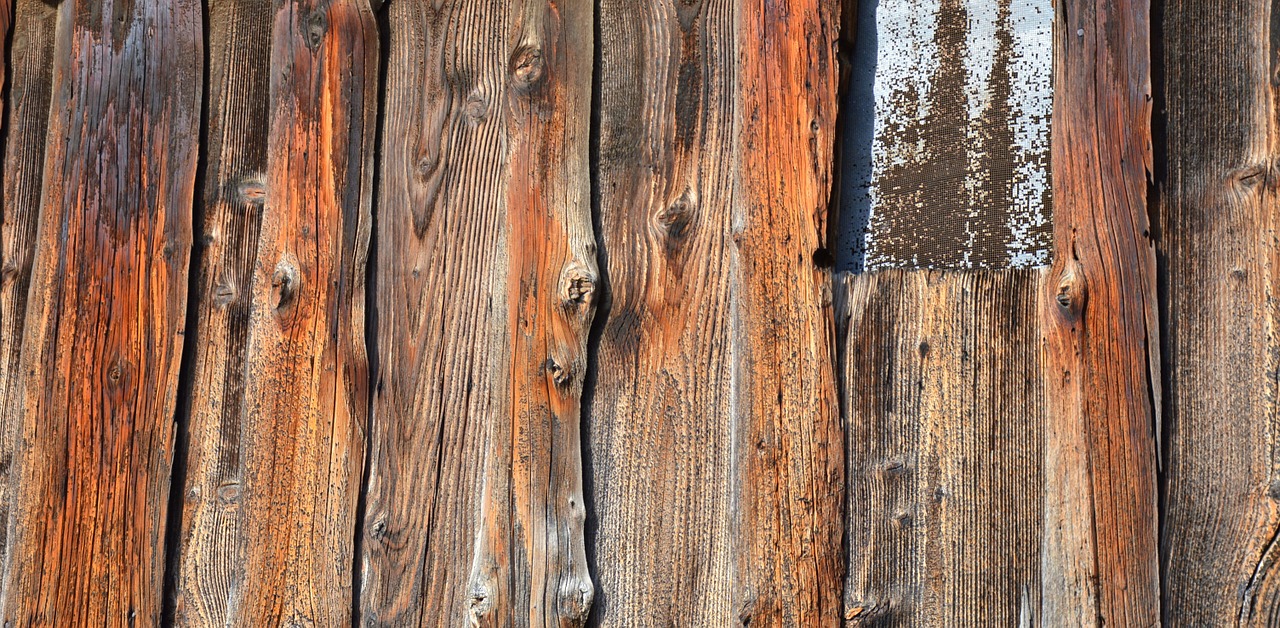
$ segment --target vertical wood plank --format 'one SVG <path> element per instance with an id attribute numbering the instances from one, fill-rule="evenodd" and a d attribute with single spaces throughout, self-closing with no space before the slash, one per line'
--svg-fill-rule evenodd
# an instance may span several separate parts
<path id="1" fill-rule="evenodd" d="M 43 164 L 42 203 L 35 240 L 20 373 L 24 398 L 16 485 L 8 525 L 10 546 L 2 598 L 5 623 L 121 626 L 159 622 L 165 516 L 172 452 L 173 422 L 185 311 L 193 193 L 199 135 L 202 58 L 200 5 L 190 1 L 86 2 L 71 0 L 58 5 L 52 79 L 52 105 Z"/>
<path id="2" fill-rule="evenodd" d="M 1271 625 L 1280 620 L 1280 589 L 1275 578 L 1280 524 L 1280 459 L 1277 455 L 1277 372 L 1280 349 L 1277 325 L 1277 152 L 1277 73 L 1280 69 L 1280 14 L 1270 1 L 1235 2 L 1171 0 L 1164 5 L 1164 88 L 1167 106 L 1167 177 L 1162 183 L 1160 255 L 1167 268 L 1168 415 L 1162 556 L 1165 578 L 1165 621 L 1172 625 Z"/>
<path id="3" fill-rule="evenodd" d="M 848 626 L 1030 625 L 1053 624 L 1057 618 L 1040 616 L 1040 545 L 1042 534 L 1044 401 L 1037 310 L 1044 270 L 966 272 L 893 271 L 848 277 L 837 283 L 838 317 L 844 320 L 842 374 L 844 385 L 848 456 L 848 574 L 845 587 L 844 618 Z"/>
<path id="4" fill-rule="evenodd" d="M 292 0 L 275 4 L 221 0 L 210 5 L 210 99 L 197 320 L 184 517 L 176 607 L 177 622 L 192 625 L 346 625 L 351 622 L 356 509 L 363 465 L 368 403 L 368 371 L 364 340 L 365 268 L 370 227 L 377 86 L 378 38 L 372 10 L 364 0 Z"/>
<path id="5" fill-rule="evenodd" d="M 836 102 L 838 6 L 835 2 L 770 3 L 709 0 L 671 5 L 605 1 L 601 5 L 601 88 L 598 193 L 612 307 L 601 336 L 590 440 L 597 521 L 596 559 L 601 595 L 599 614 L 603 625 L 717 625 L 731 623 L 831 625 L 839 621 L 841 562 L 842 451 L 833 370 L 834 349 L 825 232 Z"/>
<path id="6" fill-rule="evenodd" d="M 579 626 L 586 622 L 595 590 L 587 569 L 583 526 L 585 520 L 580 431 L 580 403 L 586 366 L 586 343 L 595 309 L 596 249 L 590 215 L 590 177 L 587 159 L 594 45 L 592 4 L 585 1 L 527 0 L 514 5 L 508 32 L 507 160 L 506 213 L 509 251 L 507 287 L 510 407 L 489 426 L 479 535 L 471 574 L 469 621 L 476 626 Z"/>
<path id="7" fill-rule="evenodd" d="M 1149 6 L 1146 0 L 1115 1 L 1068 0 L 1058 14 L 1055 32 L 1055 88 L 1052 148 L 1053 164 L 1055 259 L 1040 303 L 1045 338 L 1045 370 L 1047 399 L 1045 537 L 1043 549 L 1044 617 L 1067 623 L 1087 625 L 1155 625 L 1160 617 L 1160 583 L 1157 546 L 1156 469 L 1160 388 L 1155 256 L 1148 219 L 1146 186 L 1152 169 Z"/>
<path id="8" fill-rule="evenodd" d="M 389 44 L 384 106 L 374 284 L 377 355 L 362 562 L 361 622 L 368 626 L 458 625 L 469 605 L 468 583 L 475 546 L 487 431 L 508 408 L 510 392 L 504 375 L 507 340 L 507 233 L 504 190 L 507 167 L 507 2 L 398 0 L 388 5 Z"/>
<path id="9" fill-rule="evenodd" d="M 9 57 L 11 86 L 4 149 L 2 220 L 0 224 L 0 413 L 0 522 L 7 522 L 13 501 L 15 466 L 22 426 L 23 402 L 21 361 L 28 295 L 42 195 L 42 172 L 51 98 L 54 41 L 57 18 L 55 8 L 38 0 L 20 0 L 16 3 Z M 10 548 L 6 527 L 0 527 L 0 565 L 4 565 Z"/>
<path id="10" fill-rule="evenodd" d="M 361 621 L 369 625 L 516 625 L 578 625 L 585 621 L 594 590 L 586 567 L 579 416 L 597 274 L 589 204 L 588 146 L 593 47 L 592 4 L 584 1 L 392 3 L 376 273 L 378 366 L 365 529 Z"/>
<path id="11" fill-rule="evenodd" d="M 758 625 L 836 625 L 840 616 L 842 565 L 843 440 L 835 382 L 835 345 L 829 252 L 825 249 L 837 104 L 840 3 L 828 0 L 786 5 L 768 0 L 752 0 L 741 3 L 738 18 L 740 139 L 731 232 L 735 270 L 741 282 L 730 318 L 737 340 L 735 393 L 745 405 L 737 423 L 735 462 L 741 508 L 735 536 L 738 542 L 739 618 Z"/>

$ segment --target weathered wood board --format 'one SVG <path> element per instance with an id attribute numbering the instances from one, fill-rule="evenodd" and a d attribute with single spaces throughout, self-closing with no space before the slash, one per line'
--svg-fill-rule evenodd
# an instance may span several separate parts
<path id="1" fill-rule="evenodd" d="M 1160 354 L 1155 251 L 1149 224 L 1147 190 L 1152 167 L 1149 4 L 1144 0 L 1095 1 L 1067 0 L 1056 18 L 1053 132 L 1054 258 L 1040 301 L 1040 323 L 1044 336 L 1047 418 L 1045 441 L 1045 536 L 1042 549 L 1043 617 L 1075 625 L 1157 625 L 1160 620 L 1160 575 L 1158 566 L 1157 447 L 1161 403 Z"/>
<path id="2" fill-rule="evenodd" d="M 1280 355 L 1277 303 L 1277 142 L 1280 132 L 1277 109 L 1280 32 L 1280 12 L 1268 1 L 1174 0 L 1164 3 L 1163 82 L 1167 120 L 1167 168 L 1161 181 L 1160 250 L 1168 305 L 1164 315 L 1168 389 L 1163 510 L 1162 566 L 1165 575 L 1164 614 L 1169 625 L 1275 625 L 1280 619 L 1280 584 L 1277 580 L 1277 533 L 1280 529 L 1280 459 L 1277 455 L 1277 372 Z"/>
<path id="3" fill-rule="evenodd" d="M 589 1 L 434 2 L 410 0 L 389 5 L 390 37 L 375 274 L 377 357 L 368 499 L 363 536 L 361 622 L 372 625 L 581 625 L 589 610 L 594 590 L 586 565 L 579 406 L 598 279 L 590 211 L 588 151 L 593 50 L 593 7 Z"/>
<path id="4" fill-rule="evenodd" d="M 1037 313 L 1044 273 L 1043 269 L 957 272 L 892 270 L 837 279 L 837 320 L 842 332 L 841 374 L 847 436 L 847 573 L 843 616 L 849 626 L 1039 625 L 1040 597 L 1045 405 Z"/>
<path id="5" fill-rule="evenodd" d="M 839 622 L 841 565 L 842 439 L 837 413 L 826 228 L 836 103 L 839 5 L 826 0 L 781 4 L 756 1 L 657 3 L 606 0 L 600 4 L 600 117 L 596 189 L 610 306 L 600 337 L 589 420 L 595 569 L 599 587 L 596 615 L 605 626 L 733 625 L 832 625 Z"/>
<path id="6" fill-rule="evenodd" d="M 32 264 L 42 197 L 45 140 L 48 130 L 53 68 L 52 62 L 57 15 L 54 8 L 38 0 L 21 0 L 15 5 L 9 70 L 6 74 L 11 85 L 4 148 L 2 206 L 0 210 L 0 440 L 0 565 L 4 564 L 11 545 L 7 538 L 7 527 L 13 494 L 14 463 L 22 427 L 23 401 L 21 358 Z"/>
<path id="7" fill-rule="evenodd" d="M 176 621 L 185 625 L 344 625 L 351 619 L 357 500 L 361 486 L 368 412 L 368 380 L 364 325 L 366 254 L 370 230 L 379 40 L 372 10 L 365 0 L 289 1 L 273 5 L 237 0 L 216 0 L 210 4 L 210 96 L 193 349 L 182 535 L 178 559 Z"/>
<path id="8" fill-rule="evenodd" d="M 12 74 L 24 91 L 14 97 L 12 129 L 38 136 L 44 85 L 50 86 L 40 192 L 31 189 L 29 154 L 6 159 L 6 226 L 27 230 L 5 247 L 6 262 L 19 271 L 30 260 L 30 282 L 16 390 L 21 390 L 20 429 L 11 455 L 17 480 L 10 497 L 3 593 L 4 623 L 16 625 L 154 625 L 160 620 L 164 529 L 187 293 L 192 204 L 199 142 L 202 52 L 200 3 L 187 0 L 105 3 L 70 0 L 58 4 L 50 79 L 35 65 L 22 65 Z M 23 2 L 17 16 L 27 63 L 38 64 L 48 57 L 44 8 Z M 39 218 L 29 203 L 39 195 Z"/>
<path id="9" fill-rule="evenodd" d="M 1053 0 L 880 0 L 859 3 L 858 35 L 852 61 L 852 82 L 845 103 L 848 129 L 842 141 L 842 159 L 846 169 L 841 198 L 841 232 L 835 244 L 840 269 L 853 270 L 899 267 L 969 268 L 974 267 L 1031 267 L 1049 262 L 1052 238 L 1049 154 L 1054 4 Z"/>

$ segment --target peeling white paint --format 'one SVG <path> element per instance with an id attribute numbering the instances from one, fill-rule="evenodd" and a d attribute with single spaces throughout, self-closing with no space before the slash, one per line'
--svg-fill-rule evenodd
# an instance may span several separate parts
<path id="1" fill-rule="evenodd" d="M 867 268 L 923 264 L 927 266 L 1033 266 L 1048 263 L 1050 253 L 1049 124 L 1051 106 L 1053 5 L 1051 0 L 880 0 L 874 10 L 875 43 L 858 51 L 874 55 L 874 121 L 870 151 L 870 180 L 866 185 L 868 228 L 864 244 Z"/>

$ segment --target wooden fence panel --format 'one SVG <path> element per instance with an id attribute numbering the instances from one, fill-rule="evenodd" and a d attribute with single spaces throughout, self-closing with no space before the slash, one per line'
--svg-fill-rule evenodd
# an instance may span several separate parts
<path id="1" fill-rule="evenodd" d="M 59 4 L 52 72 L 52 101 L 43 164 L 42 204 L 36 230 L 20 374 L 24 402 L 19 446 L 13 457 L 18 479 L 8 523 L 9 552 L 3 594 L 5 623 L 67 625 L 87 623 L 121 626 L 160 621 L 164 530 L 186 301 L 192 201 L 199 140 L 202 44 L 200 3 L 184 0 L 105 4 L 70 0 Z"/>
<path id="2" fill-rule="evenodd" d="M 351 621 L 357 498 L 361 484 L 368 403 L 364 324 L 366 253 L 370 227 L 377 85 L 378 41 L 372 10 L 363 0 L 290 1 L 273 5 L 235 0 L 217 0 L 210 5 L 210 101 L 196 321 L 184 518 L 176 612 L 179 623 L 195 625 L 345 625 Z"/>
<path id="3" fill-rule="evenodd" d="M 1167 107 L 1167 178 L 1162 182 L 1161 253 L 1167 283 L 1168 413 L 1162 556 L 1165 578 L 1165 621 L 1171 625 L 1273 625 L 1280 620 L 1280 587 L 1274 577 L 1280 521 L 1280 460 L 1277 456 L 1277 370 L 1280 366 L 1277 306 L 1277 145 L 1280 14 L 1273 2 L 1174 1 L 1164 4 L 1164 85 Z"/>
<path id="4" fill-rule="evenodd" d="M 1044 272 L 1037 270 L 965 272 L 893 271 L 846 277 L 837 283 L 837 315 L 844 334 L 842 369 L 848 467 L 848 572 L 845 587 L 844 617 L 851 626 L 1036 625 L 1040 619 L 1040 552 L 1043 512 L 1043 457 L 1045 409 L 1037 312 Z"/>
<path id="5" fill-rule="evenodd" d="M 600 340 L 590 430 L 600 621 L 605 625 L 837 624 L 841 567 L 842 438 L 837 413 L 826 228 L 836 101 L 838 4 L 826 1 L 780 4 L 748 1 L 663 4 L 606 1 L 600 5 L 600 117 L 597 191 L 611 306 Z"/>
<path id="6" fill-rule="evenodd" d="M 1161 615 L 1157 541 L 1156 438 L 1160 408 L 1160 359 L 1155 257 L 1147 210 L 1148 173 L 1152 172 L 1149 7 L 1146 0 L 1093 1 L 1067 0 L 1058 13 L 1055 34 L 1055 89 L 1052 145 L 1055 255 L 1040 303 L 1045 346 L 1047 412 L 1043 565 L 1043 616 L 1065 623 L 1088 625 L 1156 625 Z"/>
<path id="7" fill-rule="evenodd" d="M 376 266 L 378 366 L 363 559 L 362 621 L 372 625 L 458 625 L 465 617 L 476 625 L 578 625 L 584 621 L 594 593 L 585 558 L 579 406 L 598 277 L 590 215 L 588 149 L 593 49 L 592 3 L 582 0 L 561 3 L 531 0 L 520 2 L 395 2 L 389 7 L 390 39 Z"/>

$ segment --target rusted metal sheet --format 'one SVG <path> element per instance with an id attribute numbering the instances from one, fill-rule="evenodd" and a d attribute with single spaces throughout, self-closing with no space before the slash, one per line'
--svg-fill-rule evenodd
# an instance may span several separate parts
<path id="1" fill-rule="evenodd" d="M 1029 267 L 1049 262 L 1051 239 L 1049 161 L 1053 16 L 1052 0 L 886 0 L 862 3 L 854 66 L 844 158 L 850 169 L 842 198 L 842 226 L 847 235 L 836 246 L 842 269 L 901 267 Z"/>

